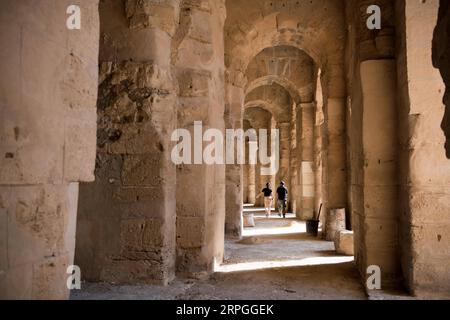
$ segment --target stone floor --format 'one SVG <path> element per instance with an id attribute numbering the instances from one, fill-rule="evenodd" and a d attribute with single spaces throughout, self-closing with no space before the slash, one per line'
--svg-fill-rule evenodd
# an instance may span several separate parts
<path id="1" fill-rule="evenodd" d="M 216 273 L 206 280 L 177 279 L 165 287 L 148 285 L 132 286 L 120 286 L 108 284 L 99 284 L 83 283 L 82 290 L 73 292 L 71 298 L 75 300 L 96 299 L 148 299 L 153 300 L 170 299 L 237 299 L 275 300 L 280 299 L 367 299 L 353 263 L 353 257 L 340 256 L 335 253 L 333 243 L 319 240 L 306 234 L 305 223 L 298 220 L 291 214 L 285 220 L 275 215 L 268 219 L 264 215 L 261 209 L 247 208 L 245 213 L 254 212 L 257 227 L 244 229 L 244 238 L 240 241 L 230 239 L 226 240 L 224 264 L 216 267 Z"/>

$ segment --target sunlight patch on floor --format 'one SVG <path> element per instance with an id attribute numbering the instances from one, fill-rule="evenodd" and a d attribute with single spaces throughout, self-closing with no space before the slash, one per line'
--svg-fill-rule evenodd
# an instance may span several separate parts
<path id="1" fill-rule="evenodd" d="M 306 224 L 301 222 L 294 221 L 284 226 L 276 227 L 270 226 L 266 228 L 265 227 L 245 228 L 244 227 L 243 234 L 244 237 L 252 236 L 273 235 L 293 234 L 300 233 L 306 233 Z M 279 219 L 283 222 L 284 220 Z"/>
<path id="2" fill-rule="evenodd" d="M 270 269 L 276 268 L 297 267 L 305 266 L 326 265 L 345 263 L 354 261 L 354 257 L 346 256 L 333 256 L 329 257 L 312 257 L 301 259 L 293 260 L 271 261 L 265 261 L 247 262 L 232 264 L 216 265 L 214 271 L 218 273 L 224 273 L 237 272 Z"/>
<path id="3" fill-rule="evenodd" d="M 264 213 L 265 211 L 265 209 L 264 208 L 254 207 L 250 207 L 248 208 L 244 208 L 243 211 L 245 213 L 250 212 L 254 213 L 253 212 L 257 213 L 255 212 L 260 212 Z M 274 209 L 276 208 L 272 208 L 272 211 L 276 210 Z"/>

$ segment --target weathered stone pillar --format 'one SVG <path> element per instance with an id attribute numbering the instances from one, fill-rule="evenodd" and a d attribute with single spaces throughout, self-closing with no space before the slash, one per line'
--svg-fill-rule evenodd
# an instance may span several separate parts
<path id="1" fill-rule="evenodd" d="M 351 225 L 355 235 L 355 259 L 364 284 L 368 278 L 367 267 L 373 265 L 381 267 L 382 288 L 394 285 L 399 279 L 398 222 L 398 157 L 396 153 L 398 149 L 397 117 L 398 107 L 398 92 L 395 59 L 396 20 L 393 6 L 394 2 L 389 0 L 360 0 L 356 6 L 360 9 L 355 10 L 351 19 L 355 21 L 355 26 L 349 27 L 353 50 L 350 69 L 353 73 L 349 80 L 348 87 L 353 89 L 349 92 L 348 103 L 348 137 L 350 144 L 348 155 L 351 171 L 348 178 L 351 203 L 347 217 L 351 213 Z M 382 11 L 382 30 L 368 30 L 367 25 L 367 7 L 374 4 L 381 5 Z"/>
<path id="2" fill-rule="evenodd" d="M 70 296 L 67 284 L 67 267 L 74 264 L 75 236 L 79 182 L 94 180 L 96 129 L 96 113 L 95 104 L 97 95 L 99 30 L 98 1 L 85 1 L 80 5 L 84 18 L 81 30 L 67 30 L 65 11 L 69 2 L 4 0 L 0 2 L 0 129 L 0 299 L 66 299 Z"/>
<path id="3" fill-rule="evenodd" d="M 397 222 L 398 216 L 397 203 L 398 199 L 397 192 L 398 185 L 397 180 L 397 121 L 396 88 L 396 69 L 395 60 L 369 60 L 361 63 L 360 67 L 363 101 L 363 120 L 362 124 L 363 134 L 363 151 L 365 158 L 365 164 L 363 168 L 364 184 L 364 204 L 365 212 L 363 220 L 359 222 L 365 225 L 362 236 L 365 252 L 365 268 L 371 265 L 376 265 L 381 268 L 383 284 L 387 285 L 396 281 L 399 274 L 398 237 Z"/>
<path id="4" fill-rule="evenodd" d="M 298 121 L 302 119 L 298 115 L 299 106 L 294 102 L 291 108 L 291 113 L 292 117 L 290 122 L 291 126 L 290 149 L 291 149 L 290 156 L 290 171 L 291 185 L 290 189 L 291 193 L 290 197 L 291 201 L 291 208 L 293 213 L 298 217 L 300 216 L 301 206 L 301 198 L 300 175 L 301 171 L 300 167 L 301 151 L 302 147 L 301 142 L 301 123 Z"/>
<path id="5" fill-rule="evenodd" d="M 249 165 L 248 168 L 248 202 L 252 204 L 255 204 L 256 202 L 256 187 L 255 185 L 256 165 Z"/>
<path id="6" fill-rule="evenodd" d="M 194 138 L 193 127 L 195 121 L 202 121 L 204 131 L 214 129 L 225 134 L 224 115 L 225 100 L 223 30 L 226 15 L 224 1 L 207 0 L 202 2 L 183 1 L 181 7 L 180 22 L 172 44 L 172 63 L 175 67 L 179 85 L 178 127 L 189 130 Z M 197 164 L 177 166 L 177 270 L 180 275 L 201 276 L 212 273 L 215 262 L 219 263 L 223 260 L 225 213 L 225 165 L 219 161 L 209 165 L 200 160 Z M 203 147 L 210 143 L 204 142 Z"/>
<path id="7" fill-rule="evenodd" d="M 324 128 L 325 130 L 323 107 L 323 95 L 321 81 L 321 71 L 318 74 L 315 98 L 316 99 L 315 106 L 316 106 L 314 114 L 314 170 L 315 204 L 314 206 L 316 214 L 319 214 L 319 210 L 322 208 L 320 219 L 323 226 L 325 221 L 324 206 L 325 200 L 323 186 L 323 175 L 325 160 L 323 149 L 324 145 L 323 141 L 324 139 Z"/>
<path id="8" fill-rule="evenodd" d="M 241 237 L 243 225 L 242 222 L 243 198 L 243 188 L 242 190 L 243 182 L 243 166 L 239 165 L 227 165 L 226 176 L 226 213 L 225 230 L 226 234 L 237 237 Z"/>
<path id="9" fill-rule="evenodd" d="M 262 197 L 256 198 L 259 194 L 260 196 L 261 191 L 264 187 L 264 183 L 263 178 L 261 175 L 261 164 L 258 157 L 258 160 L 255 166 L 255 185 L 254 183 L 255 189 L 255 206 L 260 207 L 264 206 L 264 200 Z M 258 142 L 258 149 L 259 147 L 259 140 Z"/>
<path id="10" fill-rule="evenodd" d="M 270 152 L 271 156 L 273 154 L 271 153 L 273 148 L 271 136 L 272 134 L 272 130 L 277 130 L 277 123 L 274 116 L 272 115 L 270 122 L 269 138 L 270 144 Z M 277 172 L 273 172 L 273 174 L 269 176 L 266 177 L 267 181 L 270 182 L 274 195 L 275 196 L 277 185 L 276 176 L 277 178 Z M 275 203 L 273 202 L 272 204 L 274 208 L 275 207 Z"/>
<path id="11" fill-rule="evenodd" d="M 291 126 L 289 122 L 284 123 L 278 123 L 278 126 L 280 138 L 280 165 L 279 172 L 277 178 L 277 183 L 275 189 L 278 187 L 281 181 L 285 182 L 290 193 L 291 191 L 290 170 L 290 147 L 291 149 L 290 140 L 291 136 L 290 127 Z M 290 194 L 289 195 L 289 201 L 291 201 Z"/>
<path id="12" fill-rule="evenodd" d="M 248 164 L 246 164 L 242 166 L 242 175 L 243 179 L 242 181 L 243 189 L 242 187 L 243 197 L 243 204 L 249 203 L 248 200 Z"/>
<path id="13" fill-rule="evenodd" d="M 323 124 L 318 123 L 317 119 L 318 113 L 316 111 L 316 120 L 314 130 L 314 210 L 317 216 L 322 209 L 320 219 L 323 223 L 325 218 L 324 209 L 324 203 L 325 201 L 323 189 L 323 167 L 324 163 L 322 146 L 323 148 L 323 137 L 322 133 L 323 129 Z"/>
<path id="14" fill-rule="evenodd" d="M 255 181 L 256 183 L 256 164 L 253 164 L 249 163 L 248 166 L 248 199 L 249 203 L 254 204 L 256 204 L 256 194 L 257 196 Z M 253 147 L 256 151 L 258 142 L 256 141 L 249 141 L 247 150 L 254 150 L 252 149 Z"/>
<path id="15" fill-rule="evenodd" d="M 400 109 L 400 121 L 402 150 L 401 161 L 402 165 L 400 195 L 401 206 L 400 215 L 401 226 L 402 266 L 407 288 L 416 296 L 448 299 L 450 295 L 450 223 L 450 127 L 448 123 L 450 107 L 450 78 L 449 74 L 450 56 L 450 47 L 448 39 L 450 27 L 450 7 L 448 1 L 429 1 L 425 2 L 397 1 L 397 11 L 401 12 L 402 20 L 400 32 L 402 44 L 398 62 L 398 71 L 401 83 L 403 104 Z M 430 60 L 430 54 L 433 50 L 433 60 Z"/>
<path id="16" fill-rule="evenodd" d="M 174 277 L 175 263 L 175 167 L 171 159 L 171 151 L 174 144 L 170 139 L 176 124 L 176 106 L 177 98 L 175 80 L 171 75 L 170 56 L 172 38 L 178 25 L 179 1 L 119 1 L 107 0 L 100 3 L 101 30 L 100 67 L 100 83 L 97 110 L 98 114 L 96 180 L 91 184 L 83 184 L 80 189 L 79 216 L 78 222 L 76 262 L 81 268 L 84 280 L 124 283 L 151 283 L 166 284 Z"/>
<path id="17" fill-rule="evenodd" d="M 256 189 L 256 195 L 257 195 L 265 188 L 267 183 L 271 183 L 273 189 L 273 183 L 272 185 L 273 180 L 272 175 L 263 175 L 261 170 L 262 168 L 267 169 L 268 169 L 270 165 L 269 164 L 261 165 L 261 161 L 260 160 L 258 160 L 257 169 L 257 176 L 259 176 L 259 180 L 260 181 L 255 184 L 259 187 Z M 269 156 L 272 148 L 271 147 L 271 132 L 270 121 L 269 121 L 267 129 L 267 133 L 266 137 L 267 141 L 267 145 L 266 149 L 268 153 L 268 157 Z M 257 201 L 259 205 L 264 206 L 264 198 L 263 196 L 256 200 Z M 258 134 L 258 141 L 260 144 L 261 140 L 261 134 Z M 258 159 L 259 159 L 259 148 L 258 150 Z M 267 128 L 263 128 L 261 129 L 265 129 Z"/>
<path id="18" fill-rule="evenodd" d="M 245 137 L 244 141 L 245 151 L 245 163 L 243 166 L 243 202 L 249 204 L 250 204 L 249 189 L 250 179 L 249 172 L 250 168 L 249 159 L 249 152 L 248 154 L 249 146 L 249 139 Z M 250 128 L 250 123 L 249 121 L 244 119 L 243 122 L 243 128 L 244 132 L 248 132 L 248 131 L 251 127 Z"/>
<path id="19" fill-rule="evenodd" d="M 234 146 L 233 150 L 228 149 L 232 146 L 227 146 L 227 151 L 234 151 L 234 157 L 230 163 L 226 163 L 226 212 L 225 231 L 226 235 L 230 235 L 236 237 L 241 237 L 243 228 L 243 221 L 242 217 L 243 205 L 243 169 L 244 165 L 239 158 L 238 150 L 242 150 L 244 142 L 234 138 Z M 235 86 L 227 82 L 226 91 L 226 97 L 227 101 L 225 113 L 226 115 L 226 129 L 241 130 L 243 129 L 244 92 L 242 88 Z"/>
<path id="20" fill-rule="evenodd" d="M 341 98 L 328 98 L 325 110 L 327 130 L 327 148 L 326 152 L 327 156 L 327 179 L 326 183 L 327 189 L 327 210 L 338 208 L 346 208 L 347 202 L 347 190 L 346 153 L 345 120 L 346 119 L 345 106 L 345 99 Z"/>
<path id="21" fill-rule="evenodd" d="M 253 119 L 252 126 L 256 132 L 258 138 L 257 141 L 249 141 L 249 150 L 251 150 L 251 146 L 257 150 L 256 159 L 256 163 L 254 166 L 254 179 L 255 205 L 261 208 L 264 204 L 264 198 L 262 197 L 256 198 L 261 192 L 267 182 L 270 181 L 270 176 L 262 175 L 262 168 L 268 167 L 268 165 L 262 165 L 260 155 L 261 139 L 263 131 L 260 130 L 267 130 L 267 151 L 270 152 L 270 141 L 269 137 L 270 127 L 270 114 L 265 111 L 261 111 L 255 114 L 255 119 Z"/>
<path id="22" fill-rule="evenodd" d="M 302 152 L 301 168 L 300 172 L 301 176 L 301 211 L 300 218 L 306 220 L 313 217 L 314 207 L 315 186 L 314 177 L 314 131 L 315 109 L 315 105 L 312 103 L 304 103 L 299 106 L 299 112 L 301 112 L 301 140 Z"/>

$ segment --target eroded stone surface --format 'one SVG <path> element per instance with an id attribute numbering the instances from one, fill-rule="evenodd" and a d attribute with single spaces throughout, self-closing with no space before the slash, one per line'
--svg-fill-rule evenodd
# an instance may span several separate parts
<path id="1" fill-rule="evenodd" d="M 336 252 L 339 254 L 347 255 L 352 256 L 354 255 L 354 235 L 353 231 L 343 230 L 336 233 L 336 236 L 334 241 L 335 245 Z"/>
<path id="2" fill-rule="evenodd" d="M 73 261 L 75 240 L 77 245 L 75 263 L 81 266 L 84 280 L 120 283 L 169 283 L 176 275 L 203 278 L 209 276 L 224 257 L 224 235 L 241 238 L 243 230 L 243 201 L 262 206 L 263 198 L 258 196 L 268 181 L 274 190 L 283 179 L 290 190 L 288 208 L 300 219 L 320 218 L 322 228 L 334 222 L 329 213 L 335 208 L 346 208 L 339 221 L 353 231 L 340 233 L 336 248 L 349 255 L 353 237 L 356 266 L 364 284 L 368 265 L 381 266 L 383 287 L 406 287 L 411 294 L 426 297 L 445 296 L 449 291 L 449 257 L 450 167 L 448 146 L 449 26 L 449 6 L 446 1 L 332 0 L 302 1 L 238 0 L 126 0 L 80 1 L 82 30 L 67 30 L 65 13 L 70 1 L 2 1 L 0 5 L 0 122 L 0 298 L 66 298 L 65 270 Z M 181 128 L 193 133 L 193 121 L 201 121 L 205 129 L 266 129 L 268 134 L 279 129 L 280 169 L 275 175 L 263 176 L 260 164 L 186 164 L 175 166 L 171 159 L 173 129 Z M 381 30 L 367 29 L 367 6 L 376 4 L 382 9 Z M 245 141 L 246 149 L 261 148 L 260 140 Z"/>

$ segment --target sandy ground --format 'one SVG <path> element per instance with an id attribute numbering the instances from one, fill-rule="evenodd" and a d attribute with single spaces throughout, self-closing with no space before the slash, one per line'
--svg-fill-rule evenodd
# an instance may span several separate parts
<path id="1" fill-rule="evenodd" d="M 353 262 L 353 257 L 340 256 L 335 253 L 333 243 L 319 240 L 306 234 L 306 225 L 289 214 L 286 220 L 273 215 L 269 220 L 257 209 L 246 208 L 246 212 L 255 211 L 256 228 L 245 228 L 244 237 L 241 241 L 226 239 L 224 263 L 216 268 L 216 273 L 206 280 L 175 279 L 170 285 L 165 287 L 153 285 L 129 286 L 120 286 L 108 284 L 83 283 L 82 290 L 73 292 L 71 298 L 75 300 L 95 299 L 131 299 L 160 300 L 185 299 L 230 300 L 253 299 L 257 300 L 300 299 L 367 299 Z"/>

